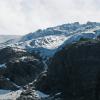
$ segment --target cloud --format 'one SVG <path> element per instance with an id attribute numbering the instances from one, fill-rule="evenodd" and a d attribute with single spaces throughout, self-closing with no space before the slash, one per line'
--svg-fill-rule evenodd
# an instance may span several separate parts
<path id="1" fill-rule="evenodd" d="M 100 8 L 99 3 L 100 5 L 100 0 L 0 0 L 0 34 L 25 34 L 31 32 L 32 32 L 40 28 L 45 28 L 50 26 L 54 26 L 60 24 L 71 22 L 78 21 L 82 23 L 88 21 L 99 21 L 100 19 Z"/>

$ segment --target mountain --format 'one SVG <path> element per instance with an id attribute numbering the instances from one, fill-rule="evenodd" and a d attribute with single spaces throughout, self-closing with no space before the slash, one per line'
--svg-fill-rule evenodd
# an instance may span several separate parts
<path id="1" fill-rule="evenodd" d="M 99 74 L 100 70 L 99 65 L 100 67 L 100 54 L 99 56 L 100 48 L 100 28 L 99 24 L 95 23 L 88 23 L 84 25 L 87 26 L 88 26 L 88 24 L 93 27 L 85 31 L 82 31 L 78 33 L 69 33 L 72 35 L 67 35 L 67 39 L 57 48 L 57 50 L 53 56 L 47 61 L 49 62 L 47 71 L 44 72 L 40 74 L 38 78 L 29 85 L 29 88 L 23 92 L 22 92 L 20 97 L 17 99 L 20 100 L 26 97 L 26 100 L 36 98 L 36 100 L 77 100 L 98 100 L 100 99 L 99 94 L 100 93 L 99 86 L 100 82 L 99 80 L 100 76 Z M 36 90 L 40 91 L 47 97 L 37 97 L 38 93 L 33 89 L 34 90 L 30 90 L 34 87 L 34 85 Z M 63 35 L 66 36 L 66 35 L 67 34 Z M 29 89 L 30 88 L 31 86 L 31 89 Z"/>
<path id="2" fill-rule="evenodd" d="M 78 22 L 74 22 L 76 23 L 63 24 L 55 27 L 51 27 L 43 30 L 40 29 L 35 32 L 28 34 L 22 37 L 21 41 L 26 41 L 34 39 L 41 37 L 52 35 L 62 35 L 63 34 L 68 36 L 69 35 L 76 33 L 80 33 L 86 31 L 92 31 L 94 29 L 95 31 L 95 28 L 99 28 L 100 27 L 100 23 L 92 22 L 88 22 L 85 24 L 81 24 Z"/>
<path id="3" fill-rule="evenodd" d="M 23 86 L 34 80 L 43 70 L 44 72 L 44 65 L 42 61 L 35 55 L 33 53 L 29 53 L 23 50 L 24 51 L 22 51 L 18 49 L 14 49 L 10 47 L 6 47 L 8 48 L 1 49 L 0 52 L 0 88 L 5 89 L 9 89 L 14 90 L 19 87 L 16 86 Z M 10 84 L 12 84 L 13 82 L 13 85 Z M 7 84 L 8 82 L 9 84 Z"/>
<path id="4" fill-rule="evenodd" d="M 99 49 L 100 41 L 100 23 L 94 22 L 88 22 L 85 24 L 81 24 L 77 22 L 73 23 L 72 23 L 60 25 L 55 27 L 51 27 L 43 30 L 39 29 L 38 31 L 31 33 L 28 34 L 17 39 L 12 39 L 0 44 L 0 88 L 5 89 L 15 90 L 18 89 L 23 89 L 20 91 L 23 91 L 18 99 L 19 100 L 24 100 L 21 98 L 26 98 L 26 100 L 30 99 L 30 100 L 35 98 L 35 100 L 56 100 L 56 99 L 53 98 L 57 98 L 57 100 L 73 100 L 98 100 L 99 96 L 98 95 L 99 93 L 97 87 L 99 87 L 99 63 L 100 54 L 99 56 L 100 47 Z M 90 95 L 93 95 L 94 97 L 90 98 Z M 94 96 L 97 96 L 97 99 L 91 99 L 96 97 Z M 93 92 L 94 94 L 91 93 Z"/>
<path id="5" fill-rule="evenodd" d="M 36 82 L 35 82 L 33 86 L 35 85 L 36 89 L 50 96 L 42 100 L 46 100 L 85 100 L 100 100 L 100 61 L 100 40 L 82 40 L 78 42 L 70 45 L 68 46 L 66 45 L 63 49 L 56 53 L 52 59 L 51 58 L 51 63 L 49 64 L 47 72 L 40 75 Z M 52 98 L 52 99 L 49 98 L 53 97 Z M 60 98 L 62 99 L 59 99 Z"/>
<path id="6" fill-rule="evenodd" d="M 43 30 L 40 29 L 35 32 L 27 34 L 27 35 L 20 37 L 20 39 L 17 39 L 17 41 L 10 40 L 5 42 L 6 43 L 1 44 L 0 47 L 3 48 L 7 46 L 14 47 L 14 48 L 16 47 L 22 49 L 24 49 L 30 52 L 34 52 L 38 54 L 44 59 L 50 58 L 51 57 L 58 51 L 62 48 L 64 47 L 64 45 L 73 43 L 74 42 L 78 41 L 82 38 L 88 38 L 93 39 L 97 38 L 100 34 L 100 23 L 94 22 L 88 22 L 85 24 L 81 24 L 77 22 L 73 23 L 72 23 L 60 25 L 55 27 L 51 27 Z"/>

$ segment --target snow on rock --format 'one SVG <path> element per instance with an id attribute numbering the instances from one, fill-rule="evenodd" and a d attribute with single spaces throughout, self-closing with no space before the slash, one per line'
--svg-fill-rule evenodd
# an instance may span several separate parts
<path id="1" fill-rule="evenodd" d="M 14 50 L 18 51 L 16 50 L 20 51 L 18 50 L 26 50 L 30 52 L 34 50 L 35 51 L 38 53 L 40 53 L 40 56 L 48 57 L 52 56 L 58 47 L 63 44 L 63 43 L 66 39 L 66 36 L 64 35 L 51 35 L 49 36 L 40 37 L 35 39 L 34 39 L 22 42 L 21 42 L 14 44 L 10 45 L 14 48 Z"/>
<path id="2" fill-rule="evenodd" d="M 30 52 L 34 50 L 35 51 L 41 56 L 44 58 L 52 57 L 58 49 L 64 46 L 62 45 L 70 44 L 72 43 L 80 40 L 80 38 L 84 38 L 95 39 L 99 34 L 100 36 L 100 31 L 96 31 L 99 30 L 100 30 L 100 23 L 92 22 L 87 22 L 87 24 L 80 24 L 77 22 L 70 24 L 64 24 L 59 26 L 48 28 L 43 30 L 39 30 L 35 32 L 25 35 L 27 36 L 22 37 L 22 38 L 18 44 L 16 45 L 20 48 L 26 49 L 26 50 L 30 51 Z"/>
<path id="3" fill-rule="evenodd" d="M 16 100 L 16 97 L 17 99 L 20 95 L 22 91 L 22 90 L 13 91 L 9 90 L 0 90 L 0 100 Z"/>
<path id="4" fill-rule="evenodd" d="M 27 56 L 24 56 L 19 59 L 23 61 L 28 58 L 27 57 Z"/>
<path id="5" fill-rule="evenodd" d="M 62 35 L 55 35 L 51 36 L 48 36 L 40 38 L 37 39 L 32 41 L 30 44 L 31 46 L 36 47 L 34 48 L 41 47 L 50 49 L 54 49 L 57 48 L 66 40 L 66 36 Z"/>
<path id="6" fill-rule="evenodd" d="M 40 98 L 46 98 L 50 96 L 42 92 L 38 91 L 36 91 L 37 96 Z"/>
<path id="7" fill-rule="evenodd" d="M 10 46 L 14 48 L 17 52 L 18 50 L 21 51 L 26 51 L 26 50 L 30 52 L 34 51 L 44 58 L 50 57 L 54 55 L 57 50 L 60 50 L 58 49 L 64 46 L 62 45 L 70 44 L 72 43 L 80 40 L 80 38 L 86 38 L 93 39 L 97 38 L 98 35 L 100 35 L 100 23 L 92 22 L 88 22 L 85 24 L 79 24 L 78 22 L 74 22 L 76 23 L 66 24 L 60 25 L 55 27 L 51 27 L 43 30 L 39 29 L 38 31 L 28 34 L 20 38 L 20 40 L 18 42 L 14 43 L 13 42 L 8 45 L 5 46 Z M 0 48 L 2 47 L 4 46 L 0 46 Z"/>
<path id="8" fill-rule="evenodd" d="M 0 68 L 6 68 L 7 67 L 6 64 L 0 64 Z"/>
<path id="9" fill-rule="evenodd" d="M 63 42 L 64 41 L 66 40 L 66 36 L 64 35 L 52 35 L 48 36 L 41 37 L 34 39 L 23 42 L 20 43 L 20 42 L 15 46 L 15 44 L 11 46 L 15 47 L 14 46 L 16 47 L 16 46 L 20 48 L 25 48 L 23 49 L 28 48 L 38 48 L 42 47 L 43 48 L 54 49 L 61 45 Z"/>

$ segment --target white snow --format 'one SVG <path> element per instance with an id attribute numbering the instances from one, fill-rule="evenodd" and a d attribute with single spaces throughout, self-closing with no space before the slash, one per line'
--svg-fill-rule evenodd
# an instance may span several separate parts
<path id="1" fill-rule="evenodd" d="M 53 49 L 57 48 L 66 40 L 66 36 L 62 35 L 56 35 L 50 36 L 52 35 L 48 36 L 47 36 L 39 38 L 32 40 L 30 44 L 29 45 L 33 48 L 37 48 L 41 47 L 49 49 Z"/>
<path id="2" fill-rule="evenodd" d="M 20 44 L 22 45 L 16 46 L 20 49 L 14 49 L 17 51 L 26 49 L 26 50 L 30 51 L 35 50 L 36 52 L 40 52 L 40 56 L 49 57 L 53 56 L 53 55 L 58 49 L 60 47 L 67 44 L 71 44 L 72 43 L 80 40 L 80 38 L 88 38 L 95 39 L 97 36 L 97 34 L 93 31 L 90 32 L 92 33 L 84 32 L 72 34 L 65 36 L 67 35 L 53 35 L 41 37 L 27 41 L 26 41 L 22 43 Z"/>
<path id="3" fill-rule="evenodd" d="M 28 58 L 25 56 L 24 56 L 19 59 L 23 61 Z"/>
<path id="4" fill-rule="evenodd" d="M 2 90 L 1 88 L 0 92 L 0 96 L 4 94 L 6 94 L 12 91 L 10 90 Z"/>
<path id="5" fill-rule="evenodd" d="M 7 67 L 6 64 L 0 64 L 0 68 L 6 68 Z"/>
<path id="6" fill-rule="evenodd" d="M 27 49 L 27 50 L 31 52 L 33 50 L 40 54 L 43 58 L 48 57 L 50 57 L 54 55 L 57 50 L 59 50 L 60 47 L 62 47 L 67 44 L 71 44 L 72 43 L 80 40 L 80 38 L 86 38 L 95 39 L 100 33 L 95 32 L 96 30 L 100 30 L 100 24 L 98 27 L 98 24 L 94 23 L 90 23 L 82 25 L 77 24 L 79 23 L 75 23 L 73 24 L 67 24 L 60 26 L 55 27 L 46 29 L 47 30 L 41 30 L 34 33 L 29 34 L 25 36 L 24 37 L 22 41 L 23 42 L 21 42 L 16 45 L 20 47 L 19 48 Z M 74 30 L 75 28 L 76 26 L 76 30 Z M 61 34 L 58 33 L 60 32 Z"/>
<path id="7" fill-rule="evenodd" d="M 90 22 L 89 22 L 86 24 L 79 24 L 77 21 L 76 23 L 68 24 L 64 24 L 59 26 L 48 28 L 43 30 L 39 30 L 35 32 L 28 34 L 22 37 L 18 42 L 9 44 L 8 46 L 14 47 L 12 48 L 16 51 L 21 51 L 25 52 L 26 50 L 30 52 L 34 50 L 37 53 L 44 58 L 51 57 L 54 55 L 57 50 L 65 45 L 70 44 L 72 43 L 80 40 L 80 38 L 86 38 L 95 39 L 99 34 L 100 36 L 100 23 Z M 1 47 L 3 47 L 2 45 Z M 24 59 L 23 57 L 22 59 Z"/>
<path id="8" fill-rule="evenodd" d="M 37 97 L 41 98 L 45 98 L 50 96 L 42 92 L 38 91 L 36 91 Z"/>
<path id="9" fill-rule="evenodd" d="M 13 91 L 9 90 L 0 90 L 0 100 L 16 100 L 16 97 L 17 99 L 20 95 L 22 91 L 22 90 Z"/>

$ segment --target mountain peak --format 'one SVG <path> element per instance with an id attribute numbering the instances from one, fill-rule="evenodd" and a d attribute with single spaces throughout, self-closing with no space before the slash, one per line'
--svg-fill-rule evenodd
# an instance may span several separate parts
<path id="1" fill-rule="evenodd" d="M 100 35 L 100 23 L 95 22 L 91 22 L 89 21 L 85 24 L 81 24 L 78 22 L 71 23 L 59 25 L 54 27 L 50 27 L 46 29 L 39 29 L 36 31 L 28 34 L 24 36 L 22 36 L 20 40 L 14 43 L 10 43 L 14 41 L 10 41 L 7 45 L 11 46 L 12 47 L 17 47 L 19 48 L 28 50 L 30 52 L 34 51 L 38 53 L 40 52 L 41 57 L 42 56 L 47 56 L 45 57 L 51 56 L 57 51 L 61 48 L 66 44 L 72 44 L 72 43 L 80 40 L 80 38 L 86 38 L 93 39 L 97 38 L 98 35 Z M 4 46 L 6 44 L 5 42 Z"/>

